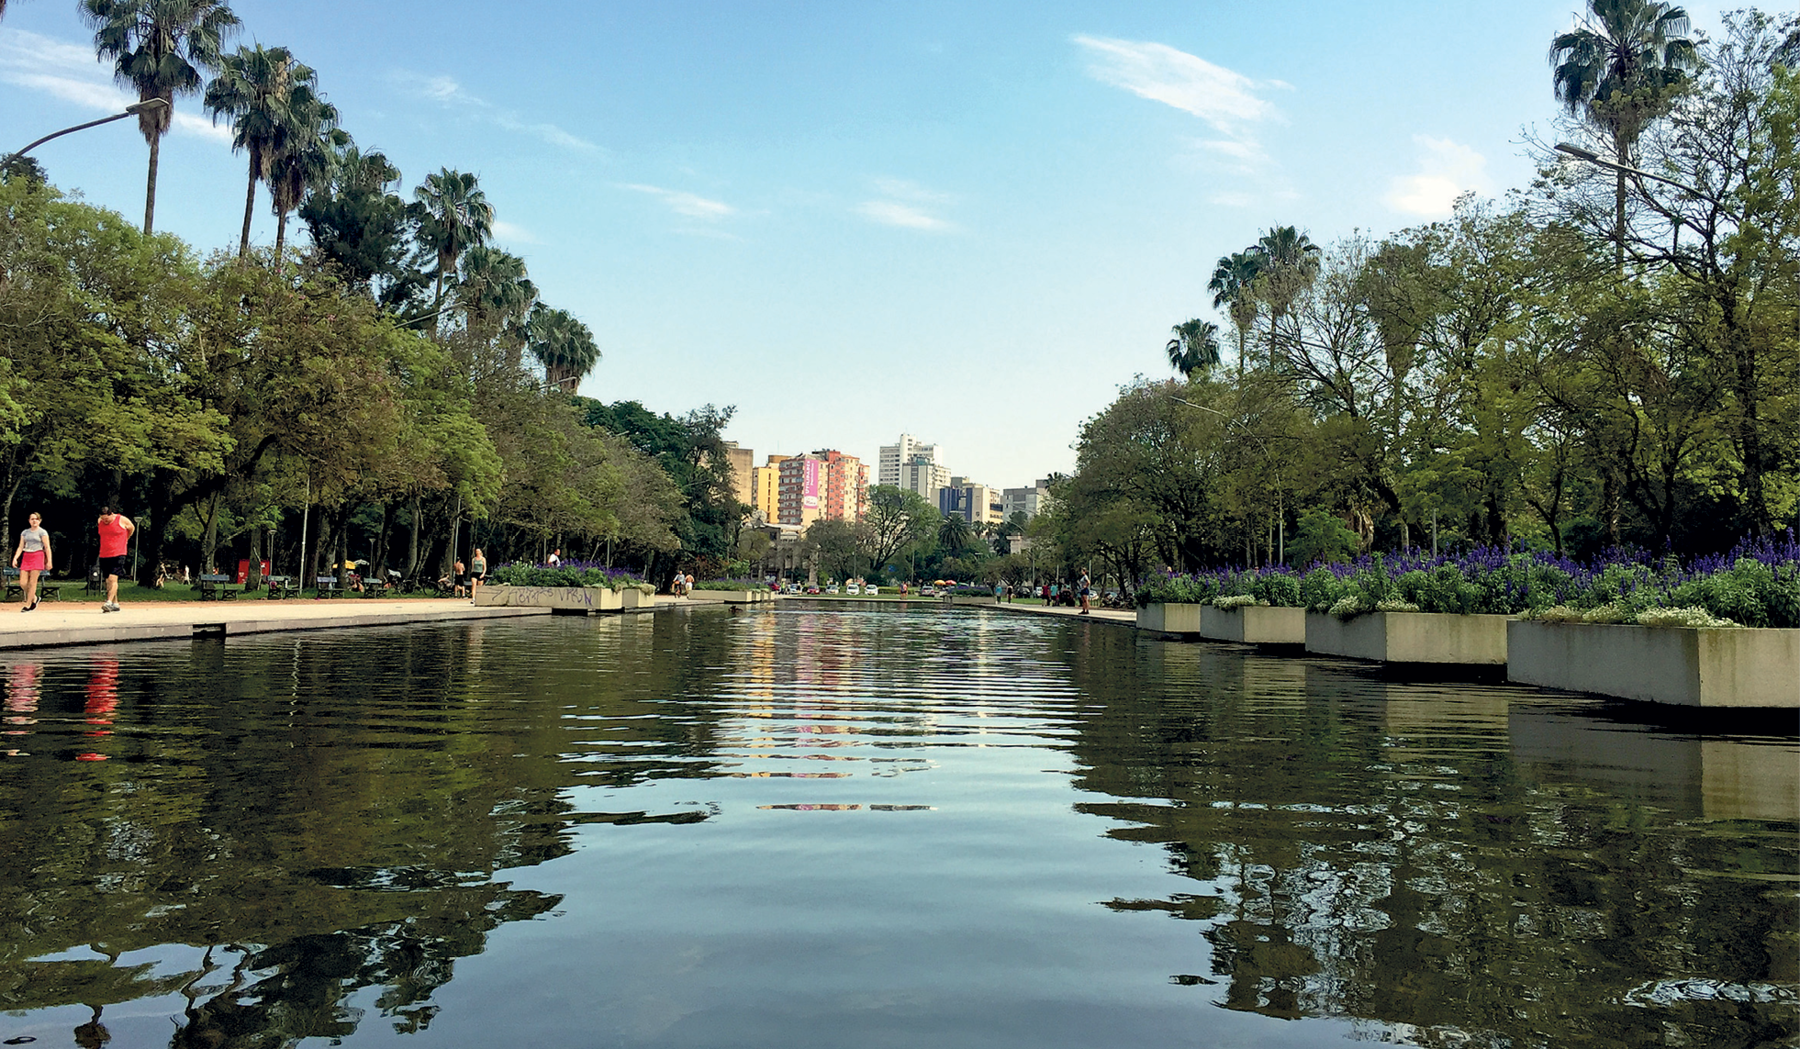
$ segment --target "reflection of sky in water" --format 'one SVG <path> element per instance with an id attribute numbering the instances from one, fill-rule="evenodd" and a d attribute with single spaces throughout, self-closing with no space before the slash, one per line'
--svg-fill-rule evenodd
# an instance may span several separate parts
<path id="1" fill-rule="evenodd" d="M 1796 934 L 1795 743 L 1690 736 L 1601 715 L 1616 708 L 1527 689 L 1391 682 L 1341 664 L 1259 657 L 1233 647 L 1149 642 L 1127 629 L 995 615 L 857 611 L 726 614 L 722 610 L 42 654 L 7 666 L 0 786 L 0 1008 L 0 1032 L 64 1044 L 100 1007 L 113 1045 L 319 1038 L 358 1044 L 433 1037 L 446 1044 L 847 1045 L 925 1039 L 948 1045 L 1329 1044 L 1370 1039 L 1415 1044 L 1578 1043 L 1605 1029 L 1624 1041 L 1794 1035 Z"/>

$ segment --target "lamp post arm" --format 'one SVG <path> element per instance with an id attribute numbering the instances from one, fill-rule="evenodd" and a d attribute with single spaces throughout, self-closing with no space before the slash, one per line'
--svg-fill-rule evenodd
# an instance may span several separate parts
<path id="1" fill-rule="evenodd" d="M 1635 167 L 1608 160 L 1591 151 L 1566 143 L 1560 143 L 1554 149 L 1568 156 L 1611 170 L 1660 182 L 1682 191 L 1698 199 L 1709 202 L 1728 215 L 1733 215 L 1731 209 L 1723 202 L 1712 196 L 1684 183 Z"/>

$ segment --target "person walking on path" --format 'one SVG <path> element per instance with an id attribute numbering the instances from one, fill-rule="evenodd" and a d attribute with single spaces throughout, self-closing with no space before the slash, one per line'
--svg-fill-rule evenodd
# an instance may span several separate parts
<path id="1" fill-rule="evenodd" d="M 561 561 L 560 552 L 560 548 L 556 548 L 551 551 L 548 558 L 547 563 L 550 567 L 556 567 L 560 565 Z"/>
<path id="2" fill-rule="evenodd" d="M 38 590 L 40 575 L 52 569 L 52 555 L 49 534 L 41 525 L 41 515 L 34 512 L 28 516 L 29 527 L 21 532 L 18 546 L 12 558 L 12 566 L 20 570 L 23 605 L 20 612 L 28 612 L 36 608 L 39 601 Z"/>
<path id="3" fill-rule="evenodd" d="M 99 541 L 99 567 L 105 578 L 106 596 L 102 606 L 103 613 L 121 611 L 117 601 L 119 578 L 126 573 L 128 545 L 135 526 L 129 517 L 115 512 L 110 506 L 105 506 L 97 522 Z"/>
<path id="4" fill-rule="evenodd" d="M 471 603 L 473 604 L 483 581 L 487 570 L 487 563 L 484 552 L 481 547 L 475 547 L 472 552 L 470 564 L 470 574 L 471 582 L 470 593 Z"/>
<path id="5" fill-rule="evenodd" d="M 1084 568 L 1078 581 L 1078 586 L 1081 609 L 1079 614 L 1084 615 L 1090 614 L 1091 581 L 1088 572 Z"/>

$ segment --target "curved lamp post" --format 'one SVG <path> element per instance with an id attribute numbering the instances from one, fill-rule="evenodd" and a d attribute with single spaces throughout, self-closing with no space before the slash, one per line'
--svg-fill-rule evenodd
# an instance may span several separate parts
<path id="1" fill-rule="evenodd" d="M 1660 182 L 1680 190 L 1700 200 L 1707 201 L 1735 219 L 1735 215 L 1725 203 L 1710 195 L 1684 183 L 1642 169 L 1608 160 L 1590 150 L 1568 143 L 1559 143 L 1554 147 L 1555 151 L 1572 158 L 1614 171 Z"/>
<path id="2" fill-rule="evenodd" d="M 126 107 L 123 112 L 63 129 L 37 139 L 16 152 L 0 157 L 0 166 L 24 156 L 39 145 L 59 137 L 78 131 L 160 109 L 169 104 L 161 98 L 152 98 Z"/>

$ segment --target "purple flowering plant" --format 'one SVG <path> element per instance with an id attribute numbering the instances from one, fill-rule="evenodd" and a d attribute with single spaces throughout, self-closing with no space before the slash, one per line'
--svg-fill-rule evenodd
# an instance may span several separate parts
<path id="1" fill-rule="evenodd" d="M 1284 566 L 1219 569 L 1153 578 L 1137 591 L 1137 603 L 1211 603 L 1220 598 L 1247 595 L 1263 603 L 1349 616 L 1377 610 L 1470 614 L 1537 615 L 1554 608 L 1601 614 L 1595 618 L 1628 623 L 1652 609 L 1695 608 L 1742 626 L 1800 627 L 1800 543 L 1792 530 L 1779 535 L 1743 540 L 1730 551 L 1683 561 L 1671 555 L 1658 558 L 1642 550 L 1611 550 L 1587 563 L 1548 551 L 1486 547 L 1435 556 L 1420 550 L 1368 554 L 1349 562 L 1319 564 L 1300 574 Z"/>

